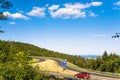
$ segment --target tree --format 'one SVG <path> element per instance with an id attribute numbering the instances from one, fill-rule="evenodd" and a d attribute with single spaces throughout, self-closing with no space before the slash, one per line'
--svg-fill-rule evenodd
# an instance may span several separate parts
<path id="1" fill-rule="evenodd" d="M 0 30 L 0 33 L 4 33 L 4 31 L 2 30 Z M 0 27 L 1 29 L 1 25 Z"/>
<path id="2" fill-rule="evenodd" d="M 0 47 L 0 80 L 45 80 L 45 76 L 47 75 L 43 74 L 43 72 L 40 73 L 38 70 L 39 69 L 34 68 L 28 63 L 29 59 L 29 55 L 27 53 L 16 51 L 12 51 L 12 53 L 9 47 L 9 45 L 5 45 L 4 43 L 2 47 L 2 45 Z M 0 0 L 0 22 L 1 20 L 5 20 L 9 17 L 5 15 L 4 14 L 4 10 L 6 9 L 10 9 L 12 7 L 12 3 L 7 0 Z M 0 29 L 0 33 L 4 33 L 4 31 Z M 0 27 L 1 29 L 1 25 Z M 3 44 L 1 43 L 0 43 L 0 44 Z"/>
<path id="3" fill-rule="evenodd" d="M 7 0 L 0 0 L 0 10 L 1 8 L 0 15 L 0 20 L 5 20 L 9 17 L 3 14 L 5 13 L 1 10 L 3 9 L 9 9 L 13 6 L 12 3 Z M 0 33 L 4 33 L 4 31 L 2 30 L 0 30 Z M 1 25 L 0 27 L 1 29 Z"/>
<path id="4" fill-rule="evenodd" d="M 120 33 L 115 33 L 114 37 L 113 35 L 112 38 L 120 38 Z"/>
<path id="5" fill-rule="evenodd" d="M 100 67 L 103 62 L 101 58 L 102 57 L 97 57 L 95 61 L 95 65 L 94 63 L 95 67 L 95 71 L 96 70 Z"/>
<path id="6" fill-rule="evenodd" d="M 38 72 L 40 71 L 36 68 L 33 68 L 29 63 L 30 58 L 29 57 L 29 53 L 18 52 L 14 54 L 12 53 L 7 52 L 9 51 L 5 52 L 3 51 L 1 52 L 0 53 L 0 80 L 44 80 L 46 77 L 45 73 L 42 72 Z"/>
<path id="7" fill-rule="evenodd" d="M 12 3 L 7 0 L 0 0 L 0 7 L 1 11 L 0 12 L 0 20 L 5 20 L 9 17 L 7 16 L 5 16 L 3 10 L 2 12 L 2 8 L 4 10 L 5 9 L 9 9 L 13 6 Z"/>
<path id="8" fill-rule="evenodd" d="M 117 71 L 117 73 L 120 73 L 120 66 Z"/>
<path id="9" fill-rule="evenodd" d="M 106 50 L 103 54 L 102 58 L 105 62 L 108 58 L 108 54 Z"/>

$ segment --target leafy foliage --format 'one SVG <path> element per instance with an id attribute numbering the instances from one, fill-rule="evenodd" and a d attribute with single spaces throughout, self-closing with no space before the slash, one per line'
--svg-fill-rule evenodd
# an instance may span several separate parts
<path id="1" fill-rule="evenodd" d="M 4 51 L 8 51 L 13 53 L 20 52 L 29 53 L 31 57 L 32 56 L 36 56 L 47 57 L 53 57 L 63 59 L 67 59 L 67 61 L 68 61 L 75 64 L 80 66 L 81 67 L 85 67 L 84 63 L 82 62 L 86 62 L 85 59 L 79 56 L 75 56 L 61 53 L 52 51 L 42 48 L 29 44 L 25 43 L 10 41 L 0 41 L 0 46 L 1 44 L 0 49 L 2 46 L 3 50 Z"/>
<path id="2" fill-rule="evenodd" d="M 0 8 L 9 9 L 13 6 L 12 3 L 7 0 L 0 0 Z"/>
<path id="3" fill-rule="evenodd" d="M 114 53 L 112 53 L 108 55 L 108 54 L 106 51 L 104 52 L 102 57 L 97 57 L 96 59 L 92 59 L 90 60 L 89 58 L 90 63 L 89 61 L 89 66 L 93 65 L 95 66 L 89 67 L 88 68 L 95 70 L 104 71 L 102 72 L 107 72 L 120 73 L 119 70 L 120 72 L 120 56 L 119 56 Z"/>
<path id="4" fill-rule="evenodd" d="M 4 20 L 8 19 L 8 16 L 4 15 L 4 11 L 3 13 L 4 9 L 9 9 L 13 6 L 12 3 L 7 0 L 0 0 L 0 20 Z M 0 30 L 0 33 L 4 33 L 4 31 L 2 30 Z M 1 29 L 1 25 L 0 27 Z M 3 10 L 3 11 L 2 12 L 2 10 Z"/>
<path id="5" fill-rule="evenodd" d="M 30 53 L 26 52 L 25 53 L 21 51 L 21 53 L 18 49 L 18 51 L 14 49 L 13 51 L 12 48 L 13 47 L 9 46 L 8 42 L 4 42 L 0 41 L 0 80 L 47 80 L 46 77 L 46 75 L 42 72 L 37 70 L 39 69 L 35 68 L 34 68 L 28 63 L 29 59 L 29 54 Z M 9 17 L 5 15 L 4 16 L 4 12 L 2 12 L 6 9 L 10 9 L 12 7 L 12 3 L 7 0 L 0 0 L 0 20 L 5 20 Z M 2 30 L 0 30 L 0 33 L 4 33 L 4 31 Z M 1 29 L 1 25 L 0 27 Z M 8 47 L 12 47 L 10 48 Z"/>
<path id="6" fill-rule="evenodd" d="M 93 70 L 97 70 L 101 71 L 108 72 L 120 73 L 120 56 L 116 55 L 117 54 L 112 53 L 108 55 L 109 54 L 105 51 L 103 54 L 103 56 L 99 56 L 95 59 L 87 59 L 79 56 L 75 56 L 61 53 L 52 51 L 42 48 L 29 44 L 25 43 L 10 41 L 0 41 L 0 52 L 2 52 L 2 54 L 0 58 L 1 58 L 0 60 L 4 61 L 2 62 L 7 62 L 11 60 L 14 61 L 14 56 L 13 54 L 20 53 L 23 54 L 24 52 L 24 56 L 26 55 L 34 56 L 49 57 L 53 57 L 63 59 L 65 59 L 70 62 L 80 67 L 85 68 L 91 69 Z M 19 62 L 19 60 L 23 63 L 21 59 L 20 59 L 16 56 Z M 24 57 L 22 59 L 26 61 L 29 61 Z M 13 58 L 9 58 L 8 55 L 12 57 Z M 17 64 L 17 59 L 16 62 Z M 22 55 L 20 56 L 22 57 Z M 3 57 L 4 55 L 4 59 Z"/>
<path id="7" fill-rule="evenodd" d="M 33 68 L 33 67 L 29 65 L 29 59 L 30 61 L 29 55 L 30 54 L 26 52 L 26 53 L 18 51 L 17 51 L 12 52 L 8 47 L 10 47 L 4 43 L 2 45 L 0 41 L 0 80 L 41 80 L 46 79 L 46 77 L 45 73 L 42 72 L 37 69 L 38 68 Z"/>
<path id="8" fill-rule="evenodd" d="M 0 20 L 6 20 L 8 16 L 5 16 L 3 13 L 2 9 L 9 9 L 13 6 L 12 3 L 7 0 L 0 0 L 0 10 L 1 8 L 0 15 Z"/>

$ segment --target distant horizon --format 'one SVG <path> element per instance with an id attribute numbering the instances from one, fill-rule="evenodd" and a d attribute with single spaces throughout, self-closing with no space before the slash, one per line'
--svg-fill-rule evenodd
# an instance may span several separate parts
<path id="1" fill-rule="evenodd" d="M 46 49 L 63 53 L 67 54 L 78 55 L 88 54 L 93 55 L 102 55 L 105 50 L 109 53 L 115 53 L 119 55 L 120 55 L 120 39 L 115 39 L 111 38 L 116 32 L 120 32 L 120 0 L 110 0 L 109 2 L 105 0 L 94 0 L 96 1 L 90 0 L 86 0 L 88 1 L 82 0 L 53 0 L 25 0 L 19 1 L 21 0 L 9 0 L 13 5 L 12 9 L 6 10 L 2 10 L 4 9 L 0 10 L 3 11 L 5 16 L 8 16 L 8 20 L 0 21 L 0 26 L 2 26 L 2 28 L 0 28 L 6 32 L 0 35 L 0 39 L 5 40 L 11 40 L 23 42 L 32 44 Z"/>
<path id="2" fill-rule="evenodd" d="M 57 51 L 52 50 L 39 46 L 29 43 L 25 42 L 17 41 L 9 39 L 10 40 L 4 40 L 0 39 L 0 40 L 5 41 L 6 41 L 19 42 L 28 44 L 36 46 L 40 48 L 41 48 L 52 51 L 65 54 L 72 55 L 77 56 L 83 56 L 81 57 L 88 56 L 102 56 L 103 54 L 105 51 L 103 51 L 103 53 L 95 54 L 97 53 L 89 54 L 91 53 L 86 54 L 82 54 L 78 53 L 77 55 L 76 54 L 68 53 Z M 108 55 L 111 53 L 113 53 L 115 52 L 110 52 L 110 53 L 107 51 Z M 115 53 L 116 54 L 118 55 L 120 54 Z"/>

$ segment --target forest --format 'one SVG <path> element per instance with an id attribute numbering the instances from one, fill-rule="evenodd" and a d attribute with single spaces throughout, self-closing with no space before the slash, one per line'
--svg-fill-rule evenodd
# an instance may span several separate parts
<path id="1" fill-rule="evenodd" d="M 32 59 L 28 56 L 33 56 L 48 57 L 52 57 L 61 59 L 65 59 L 70 62 L 82 68 L 88 69 L 101 71 L 105 72 L 120 73 L 120 55 L 118 55 L 114 53 L 107 53 L 107 51 L 104 51 L 102 56 L 98 56 L 97 58 L 93 59 L 88 59 L 77 55 L 73 55 L 65 54 L 48 50 L 43 48 L 38 47 L 31 44 L 19 42 L 11 41 L 6 41 L 0 40 L 0 80 L 48 80 L 47 75 L 43 72 L 38 70 L 38 68 L 32 68 L 34 67 L 30 66 L 29 61 Z M 1 8 L 0 15 L 0 20 L 2 21 L 8 19 L 8 16 L 3 15 L 4 10 L 8 10 L 9 9 L 13 6 L 12 3 L 7 0 L 0 0 L 0 10 Z M 4 33 L 4 31 L 0 29 L 0 34 L 3 33 Z"/>
<path id="2" fill-rule="evenodd" d="M 32 56 L 50 57 L 58 58 L 61 59 L 65 59 L 70 62 L 80 67 L 88 69 L 96 70 L 105 72 L 120 73 L 120 56 L 115 54 L 116 53 L 112 53 L 108 54 L 107 51 L 104 52 L 102 56 L 98 56 L 97 58 L 93 59 L 88 59 L 80 56 L 74 55 L 65 54 L 57 52 L 52 51 L 42 48 L 41 48 L 37 46 L 35 46 L 31 44 L 18 42 L 12 41 L 0 41 L 0 48 L 1 58 L 3 59 L 0 59 L 1 60 L 3 60 L 3 62 L 7 62 L 8 58 L 8 55 L 13 56 L 14 54 L 18 54 L 20 52 L 24 53 L 25 55 Z M 10 58 L 9 60 L 11 60 Z"/>
<path id="3" fill-rule="evenodd" d="M 46 75 L 44 72 L 40 71 L 39 71 L 37 67 L 33 68 L 32 65 L 31 67 L 29 63 L 31 59 L 29 57 L 29 53 L 27 52 L 22 51 L 22 50 L 20 51 L 16 49 L 17 50 L 12 50 L 12 47 L 10 50 L 9 42 L 5 41 L 0 41 L 0 80 L 40 80 L 42 79 L 47 80 Z M 18 44 L 17 46 L 19 46 Z"/>

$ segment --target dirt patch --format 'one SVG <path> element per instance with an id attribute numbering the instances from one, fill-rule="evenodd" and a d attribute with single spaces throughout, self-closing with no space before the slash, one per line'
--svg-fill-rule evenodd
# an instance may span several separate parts
<path id="1" fill-rule="evenodd" d="M 50 72 L 56 72 L 54 74 L 59 76 L 63 76 L 63 74 L 66 78 L 67 77 L 73 78 L 76 73 L 78 73 L 78 72 L 66 69 L 67 70 L 63 70 L 63 67 L 59 66 L 61 65 L 58 65 L 56 61 L 49 59 L 46 60 L 41 62 L 33 63 L 32 65 L 33 67 L 38 66 L 40 70 L 45 71 L 49 71 L 47 72 L 51 71 Z M 91 80 L 120 80 L 120 79 L 112 78 L 99 76 L 93 75 L 91 75 Z M 54 73 L 52 73 L 52 74 L 53 74 Z"/>
<path id="2" fill-rule="evenodd" d="M 46 60 L 41 62 L 33 63 L 32 65 L 33 67 L 38 66 L 40 70 L 45 71 L 49 71 L 61 73 L 72 74 L 76 74 L 77 72 L 69 70 L 65 69 L 67 70 L 63 70 L 63 67 L 59 66 L 56 62 L 56 61 L 49 59 Z"/>

